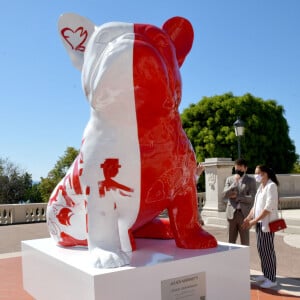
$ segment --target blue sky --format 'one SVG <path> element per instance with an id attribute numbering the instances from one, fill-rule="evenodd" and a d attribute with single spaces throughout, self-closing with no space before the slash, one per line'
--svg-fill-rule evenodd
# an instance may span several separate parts
<path id="1" fill-rule="evenodd" d="M 161 26 L 168 18 L 179 15 L 191 20 L 195 33 L 194 45 L 181 70 L 183 85 L 183 94 L 181 111 L 192 103 L 196 103 L 204 96 L 211 96 L 231 92 L 238 96 L 249 92 L 257 97 L 276 100 L 285 110 L 285 116 L 290 127 L 290 136 L 296 146 L 297 153 L 300 153 L 300 134 L 298 122 L 300 90 L 300 0 L 186 0 L 156 0 L 148 1 L 134 0 L 122 1 L 70 0 L 48 1 L 28 0 L 24 1 L 12 0 L 1 4 L 0 34 L 2 38 L 0 52 L 0 101 L 1 105 L 0 114 L 0 157 L 9 159 L 31 174 L 35 180 L 45 177 L 68 146 L 79 148 L 83 131 L 89 117 L 89 107 L 81 88 L 80 72 L 73 67 L 60 40 L 57 29 L 57 20 L 60 15 L 67 12 L 73 12 L 85 16 L 98 25 L 110 21 L 119 21 L 139 23 L 147 23 Z"/>

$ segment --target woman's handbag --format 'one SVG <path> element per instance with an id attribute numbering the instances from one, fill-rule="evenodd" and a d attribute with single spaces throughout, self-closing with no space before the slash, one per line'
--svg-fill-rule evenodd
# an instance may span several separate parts
<path id="1" fill-rule="evenodd" d="M 274 220 L 269 223 L 270 232 L 276 232 L 282 230 L 283 230 L 288 227 L 287 226 L 285 221 L 282 215 L 282 212 L 280 200 L 278 201 L 280 212 L 280 214 L 281 218 Z"/>
<path id="2" fill-rule="evenodd" d="M 275 220 L 269 223 L 270 232 L 275 232 L 285 229 L 287 226 L 285 220 L 282 218 Z"/>

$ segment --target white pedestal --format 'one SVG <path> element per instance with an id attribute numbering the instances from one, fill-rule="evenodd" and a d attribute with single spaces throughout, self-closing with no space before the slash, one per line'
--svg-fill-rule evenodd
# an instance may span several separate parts
<path id="1" fill-rule="evenodd" d="M 86 249 L 62 248 L 55 245 L 51 238 L 34 240 L 22 241 L 23 284 L 26 291 L 38 300 L 77 300 L 92 300 L 96 299 L 115 300 L 120 299 L 141 300 L 177 300 L 181 299 L 188 300 L 209 300 L 228 299 L 245 300 L 250 299 L 250 278 L 249 247 L 224 243 L 219 243 L 218 248 L 201 250 L 189 250 L 177 248 L 173 240 L 155 240 L 137 239 L 137 250 L 133 254 L 130 266 L 112 269 L 97 269 L 89 266 L 88 253 Z"/>

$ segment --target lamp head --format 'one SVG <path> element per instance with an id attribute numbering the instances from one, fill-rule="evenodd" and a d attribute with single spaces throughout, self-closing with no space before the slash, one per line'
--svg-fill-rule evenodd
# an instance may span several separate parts
<path id="1" fill-rule="evenodd" d="M 235 130 L 235 135 L 238 137 L 243 135 L 244 133 L 244 123 L 241 119 L 240 121 L 240 117 L 238 117 L 238 118 L 234 123 L 233 125 Z"/>

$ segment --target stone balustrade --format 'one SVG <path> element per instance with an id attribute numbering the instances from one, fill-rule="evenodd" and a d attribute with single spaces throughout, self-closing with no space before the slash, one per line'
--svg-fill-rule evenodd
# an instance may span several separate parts
<path id="1" fill-rule="evenodd" d="M 29 204 L 6 204 L 0 205 L 0 225 L 16 224 L 20 223 L 24 223 L 45 222 L 46 220 L 46 213 L 47 203 L 31 203 Z"/>
<path id="2" fill-rule="evenodd" d="M 8 204 L 0 205 L 0 225 L 19 224 L 41 222 L 46 222 L 46 215 L 47 203 L 35 203 L 33 204 Z M 300 196 L 286 196 L 280 198 L 281 209 L 300 209 Z M 206 193 L 198 193 L 199 209 L 201 210 L 205 207 L 206 199 Z"/>
<path id="3" fill-rule="evenodd" d="M 279 199 L 279 208 L 282 209 L 300 209 L 300 196 L 281 196 Z"/>

